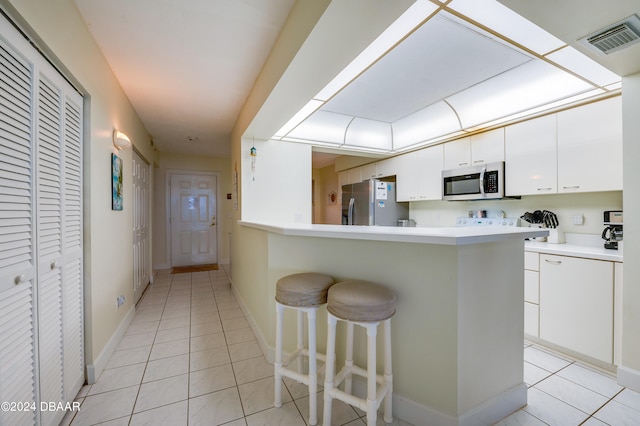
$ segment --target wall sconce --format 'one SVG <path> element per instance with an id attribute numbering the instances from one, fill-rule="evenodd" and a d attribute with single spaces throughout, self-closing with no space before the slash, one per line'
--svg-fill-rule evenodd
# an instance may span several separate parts
<path id="1" fill-rule="evenodd" d="M 257 150 L 254 145 L 250 149 L 251 162 L 251 166 L 253 181 L 255 181 L 255 167 L 257 154 Z"/>
<path id="2" fill-rule="evenodd" d="M 127 149 L 131 147 L 131 142 L 128 136 L 125 134 L 117 130 L 114 130 L 113 135 L 113 144 L 118 150 Z"/>

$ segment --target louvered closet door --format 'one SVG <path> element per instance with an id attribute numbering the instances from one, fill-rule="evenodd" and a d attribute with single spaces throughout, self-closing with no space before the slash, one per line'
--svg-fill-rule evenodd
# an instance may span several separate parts
<path id="1" fill-rule="evenodd" d="M 32 141 L 33 128 L 32 85 L 32 65 L 20 56 L 0 36 L 0 262 L 0 401 L 36 404 L 35 339 L 35 297 L 34 204 L 35 200 L 32 177 L 34 172 Z M 36 420 L 36 411 L 0 411 L 0 425 L 33 425 Z"/>
<path id="2" fill-rule="evenodd" d="M 63 346 L 64 396 L 66 401 L 73 401 L 84 382 L 84 355 L 82 265 L 82 167 L 82 135 L 81 131 L 82 115 L 82 97 L 75 92 L 68 92 L 66 96 L 64 107 L 64 139 L 63 210 L 62 232 L 63 254 L 62 272 L 63 280 Z"/>
<path id="3" fill-rule="evenodd" d="M 42 401 L 63 401 L 63 367 L 62 320 L 63 316 L 62 291 L 62 186 L 62 91 L 41 75 L 38 94 L 37 161 L 37 216 L 38 290 L 38 324 L 40 397 Z M 57 412 L 41 412 L 42 424 L 53 424 L 52 418 Z"/>
<path id="4" fill-rule="evenodd" d="M 26 42 L 4 19 L 0 17 L 0 400 L 22 404 L 29 402 L 37 409 L 11 412 L 0 411 L 0 425 L 59 425 L 65 411 L 39 411 L 41 402 L 63 403 L 73 401 L 84 381 L 82 258 L 82 98 L 65 79 Z"/>
<path id="5" fill-rule="evenodd" d="M 82 246 L 81 221 L 82 217 L 81 194 L 81 134 L 80 97 L 65 87 L 66 82 L 56 75 L 41 75 L 38 88 L 37 163 L 37 250 L 39 262 L 38 271 L 38 326 L 40 400 L 57 402 L 73 399 L 83 381 L 82 310 Z M 41 424 L 46 425 L 57 425 L 63 418 L 64 412 L 44 411 L 41 415 Z"/>

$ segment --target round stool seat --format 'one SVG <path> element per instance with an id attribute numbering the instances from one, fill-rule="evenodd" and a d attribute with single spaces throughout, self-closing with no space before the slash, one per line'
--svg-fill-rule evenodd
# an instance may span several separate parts
<path id="1" fill-rule="evenodd" d="M 357 322 L 367 322 L 382 321 L 390 318 L 395 314 L 397 301 L 395 293 L 391 290 L 384 286 L 367 281 L 357 280 L 349 280 L 335 284 L 328 290 L 327 309 L 332 315 L 345 320 Z"/>
<path id="2" fill-rule="evenodd" d="M 286 276 L 278 280 L 276 287 L 276 301 L 284 305 L 298 307 L 306 307 L 317 306 L 327 303 L 327 291 L 334 283 L 333 278 L 327 275 L 318 273 L 299 273 Z"/>

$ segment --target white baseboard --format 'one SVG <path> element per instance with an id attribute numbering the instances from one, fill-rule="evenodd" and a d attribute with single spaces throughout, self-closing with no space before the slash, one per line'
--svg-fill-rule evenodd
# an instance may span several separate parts
<path id="1" fill-rule="evenodd" d="M 258 326 L 255 320 L 252 316 L 246 305 L 246 304 L 233 284 L 233 280 L 231 280 L 231 287 L 232 291 L 235 296 L 237 301 L 247 320 L 261 348 L 261 350 L 266 359 L 269 363 L 273 364 L 275 360 L 275 352 L 274 348 L 268 345 L 262 331 Z"/>
<path id="2" fill-rule="evenodd" d="M 87 380 L 88 385 L 94 384 L 98 379 L 102 373 L 111 357 L 115 351 L 123 336 L 135 316 L 135 306 L 132 306 L 127 313 L 114 333 L 98 356 L 95 358 L 93 363 L 86 366 Z"/>
<path id="3" fill-rule="evenodd" d="M 527 385 L 523 383 L 513 388 L 508 390 L 492 399 L 460 416 L 456 419 L 455 417 L 409 399 L 395 392 L 393 394 L 393 417 L 415 425 L 464 426 L 493 425 L 527 404 Z M 251 328 L 255 335 L 267 362 L 273 364 L 275 359 L 275 349 L 267 344 L 263 334 L 231 280 L 231 287 L 240 307 L 248 321 Z M 366 394 L 366 383 L 364 379 L 358 376 L 353 376 L 353 393 L 362 397 Z M 400 417 L 396 413 L 401 413 Z"/>
<path id="4" fill-rule="evenodd" d="M 461 415 L 457 418 L 451 415 L 414 401 L 394 392 L 392 397 L 393 403 L 393 417 L 408 423 L 418 425 L 463 426 L 493 425 L 527 404 L 527 385 L 523 383 L 507 391 Z M 362 398 L 366 395 L 366 382 L 363 377 L 353 376 L 353 393 Z"/>
<path id="5" fill-rule="evenodd" d="M 480 405 L 461 415 L 458 419 L 458 424 L 461 426 L 492 425 L 498 422 L 526 405 L 527 405 L 527 387 L 525 383 L 520 384 L 496 396 L 490 400 Z"/>
<path id="6" fill-rule="evenodd" d="M 623 366 L 619 366 L 617 370 L 617 380 L 618 384 L 625 387 L 633 390 L 640 393 L 640 371 L 629 368 Z"/>

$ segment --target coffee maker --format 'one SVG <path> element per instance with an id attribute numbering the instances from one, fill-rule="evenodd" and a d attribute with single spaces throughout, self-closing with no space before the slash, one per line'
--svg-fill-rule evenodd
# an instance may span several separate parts
<path id="1" fill-rule="evenodd" d="M 606 249 L 611 249 L 618 250 L 618 242 L 623 240 L 623 211 L 604 211 L 604 223 L 605 227 L 602 233 L 602 239 L 605 240 L 604 247 Z"/>

